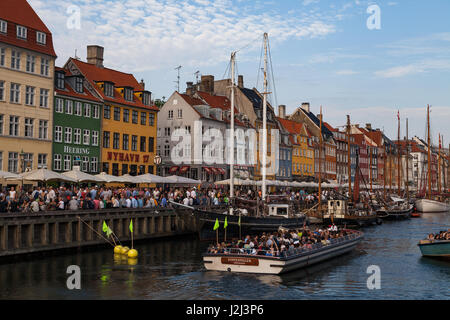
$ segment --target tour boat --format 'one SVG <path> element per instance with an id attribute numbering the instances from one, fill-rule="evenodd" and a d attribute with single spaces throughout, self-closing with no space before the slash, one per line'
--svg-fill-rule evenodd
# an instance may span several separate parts
<path id="1" fill-rule="evenodd" d="M 421 240 L 418 245 L 420 249 L 423 256 L 426 257 L 442 258 L 446 259 L 450 259 L 450 240 Z"/>
<path id="2" fill-rule="evenodd" d="M 330 224 L 340 225 L 355 226 L 359 227 L 368 226 L 376 224 L 381 224 L 381 219 L 377 217 L 377 213 L 369 209 L 354 207 L 349 207 L 347 200 L 328 200 L 328 210 L 323 216 L 323 223 L 326 225 L 332 225 Z"/>
<path id="3" fill-rule="evenodd" d="M 431 213 L 444 212 L 448 212 L 450 209 L 450 204 L 444 202 L 428 199 L 417 199 L 415 203 L 416 207 L 419 212 L 427 212 Z"/>
<path id="4" fill-rule="evenodd" d="M 363 237 L 363 233 L 358 231 L 350 230 L 346 230 L 349 234 L 344 237 L 330 240 L 330 244 L 326 245 L 319 243 L 315 244 L 311 249 L 299 249 L 284 256 L 280 257 L 261 255 L 254 255 L 242 253 L 240 249 L 227 249 L 222 253 L 207 253 L 203 255 L 203 260 L 206 270 L 243 273 L 264 274 L 280 274 L 309 266 L 347 253 L 354 249 Z"/>
<path id="5" fill-rule="evenodd" d="M 407 201 L 399 198 L 391 197 L 394 203 L 393 205 L 387 205 L 383 206 L 377 210 L 377 214 L 380 218 L 385 219 L 391 220 L 406 219 L 410 219 L 414 206 Z"/>

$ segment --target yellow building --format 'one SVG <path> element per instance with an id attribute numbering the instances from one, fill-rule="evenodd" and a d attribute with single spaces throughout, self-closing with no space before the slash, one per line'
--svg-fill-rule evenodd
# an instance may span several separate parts
<path id="1" fill-rule="evenodd" d="M 54 72 L 54 65 L 56 57 L 52 42 L 52 34 L 31 7 L 25 0 L 1 0 L 0 5 L 0 170 L 18 173 L 23 172 L 27 169 L 51 168 L 52 138 L 52 128 Z"/>
<path id="2" fill-rule="evenodd" d="M 293 149 L 292 150 L 292 173 L 294 180 L 303 180 L 307 177 L 314 177 L 314 150 L 311 144 L 311 136 L 305 124 L 287 119 L 278 118 L 278 119 L 285 129 L 290 133 L 290 137 Z"/>
<path id="3" fill-rule="evenodd" d="M 101 163 L 100 171 L 115 175 L 122 175 L 126 174 L 137 175 L 148 173 L 156 174 L 154 161 L 156 149 L 157 121 L 158 108 L 151 105 L 151 93 L 145 90 L 145 84 L 137 82 L 133 75 L 121 72 L 103 67 L 103 48 L 98 46 L 88 46 L 87 63 L 76 59 L 70 59 L 65 66 L 74 74 L 82 74 L 87 79 L 88 85 L 94 89 L 103 100 L 102 126 Z"/>

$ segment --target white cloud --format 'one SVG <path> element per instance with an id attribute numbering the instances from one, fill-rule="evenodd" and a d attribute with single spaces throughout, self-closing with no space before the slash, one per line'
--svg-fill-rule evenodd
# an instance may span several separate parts
<path id="1" fill-rule="evenodd" d="M 359 74 L 359 72 L 352 70 L 340 70 L 335 73 L 338 75 L 352 75 Z"/>
<path id="2" fill-rule="evenodd" d="M 450 61 L 446 60 L 426 60 L 424 61 L 418 62 L 407 65 L 394 67 L 384 70 L 376 71 L 375 74 L 376 76 L 384 78 L 396 78 L 422 73 L 438 70 L 442 71 L 446 70 L 450 70 Z"/>
<path id="3" fill-rule="evenodd" d="M 129 72 L 165 69 L 169 66 L 179 65 L 200 67 L 206 65 L 210 66 L 228 60 L 231 51 L 246 47 L 243 54 L 260 49 L 263 32 L 268 32 L 272 43 L 281 42 L 293 39 L 321 37 L 335 32 L 335 25 L 318 17 L 300 18 L 273 13 L 264 13 L 258 14 L 240 7 L 233 7 L 232 0 L 184 0 L 180 1 L 166 0 L 134 0 L 112 1 L 81 0 L 70 3 L 58 0 L 29 0 L 31 4 L 52 32 L 55 49 L 59 57 L 57 62 L 60 66 L 78 49 L 78 56 L 85 57 L 85 47 L 89 44 L 98 44 L 105 47 L 105 66 L 125 70 Z M 66 26 L 67 15 L 66 10 L 68 6 L 75 4 L 81 8 L 81 30 L 68 30 Z"/>

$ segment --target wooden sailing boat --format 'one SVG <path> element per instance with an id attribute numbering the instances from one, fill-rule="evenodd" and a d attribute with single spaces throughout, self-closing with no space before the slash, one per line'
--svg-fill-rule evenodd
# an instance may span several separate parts
<path id="1" fill-rule="evenodd" d="M 431 163 L 431 147 L 430 124 L 430 108 L 428 104 L 427 109 L 427 140 L 428 162 L 427 168 L 428 170 L 428 187 L 427 194 L 425 198 L 416 200 L 415 205 L 418 211 L 423 212 L 428 212 L 432 213 L 437 212 L 448 212 L 450 209 L 450 204 L 445 202 L 440 199 L 434 199 L 432 196 L 432 186 Z"/>

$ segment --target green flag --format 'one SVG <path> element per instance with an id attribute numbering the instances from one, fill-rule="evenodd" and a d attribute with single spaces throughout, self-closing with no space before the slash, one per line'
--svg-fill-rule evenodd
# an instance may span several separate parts
<path id="1" fill-rule="evenodd" d="M 108 229 L 108 227 L 105 222 L 104 220 L 103 225 L 103 229 L 102 227 L 103 232 L 105 232 L 106 233 Z"/>
<path id="2" fill-rule="evenodd" d="M 112 233 L 112 231 L 108 226 L 107 228 L 107 231 L 106 232 L 108 238 Z"/>
<path id="3" fill-rule="evenodd" d="M 238 222 L 238 226 L 241 226 L 241 216 L 239 216 Z"/>
<path id="4" fill-rule="evenodd" d="M 228 225 L 227 218 L 226 216 L 224 224 L 224 229 L 226 229 Z"/>
<path id="5" fill-rule="evenodd" d="M 133 224 L 131 219 L 130 223 L 129 228 L 132 233 L 133 233 Z"/>
<path id="6" fill-rule="evenodd" d="M 214 229 L 214 231 L 218 229 L 220 226 L 218 218 L 216 218 L 216 222 L 215 223 L 213 231 Z"/>

